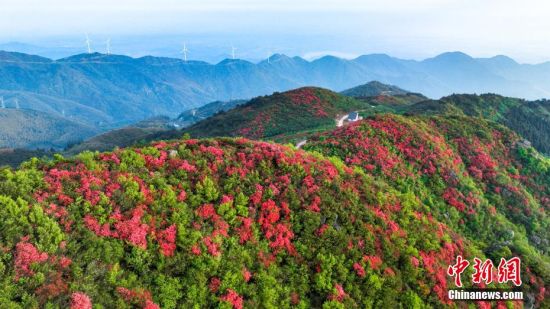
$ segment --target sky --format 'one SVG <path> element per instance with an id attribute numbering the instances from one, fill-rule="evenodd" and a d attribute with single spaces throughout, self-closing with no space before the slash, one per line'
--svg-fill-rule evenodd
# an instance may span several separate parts
<path id="1" fill-rule="evenodd" d="M 153 54 L 175 56 L 181 51 L 183 42 L 187 43 L 192 59 L 213 59 L 228 56 L 232 45 L 236 47 L 240 58 L 260 59 L 269 54 L 277 52 L 312 58 L 327 54 L 351 58 L 362 54 L 385 53 L 401 58 L 422 59 L 448 51 L 462 51 L 478 58 L 504 54 L 524 63 L 538 63 L 550 60 L 550 20 L 547 16 L 550 11 L 550 2 L 543 0 L 344 0 L 333 1 L 325 0 L 102 0 L 89 1 L 68 0 L 0 0 L 0 43 L 21 42 L 49 48 L 50 53 L 63 48 L 67 53 L 82 50 L 85 33 L 89 34 L 96 50 L 103 50 L 106 38 L 112 38 L 113 52 L 135 55 Z"/>

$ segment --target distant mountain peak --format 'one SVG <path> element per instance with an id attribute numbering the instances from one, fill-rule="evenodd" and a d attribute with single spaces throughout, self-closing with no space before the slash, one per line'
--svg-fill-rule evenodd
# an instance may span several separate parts
<path id="1" fill-rule="evenodd" d="M 259 64 L 263 65 L 268 64 L 275 64 L 275 63 L 279 64 L 283 64 L 295 62 L 297 61 L 296 57 L 292 58 L 284 54 L 279 53 L 275 53 L 258 63 Z"/>
<path id="2" fill-rule="evenodd" d="M 441 55 L 436 56 L 436 58 L 439 57 L 444 57 L 457 58 L 455 57 L 464 58 L 472 58 L 471 56 L 463 52 L 459 51 L 453 51 L 451 52 L 446 52 L 439 54 Z"/>
<path id="3" fill-rule="evenodd" d="M 475 59 L 470 56 L 469 55 L 459 51 L 456 51 L 452 52 L 446 52 L 438 55 L 432 58 L 426 59 L 425 62 L 450 62 L 448 61 L 457 62 L 474 61 Z"/>
<path id="4" fill-rule="evenodd" d="M 282 60 L 291 59 L 290 57 L 284 54 L 278 53 L 276 53 L 272 55 L 268 58 L 271 60 Z"/>
<path id="5" fill-rule="evenodd" d="M 240 59 L 236 58 L 238 59 L 227 58 L 216 64 L 217 66 L 224 65 L 236 65 L 234 64 L 241 65 L 252 65 L 254 64 L 246 60 Z"/>
<path id="6" fill-rule="evenodd" d="M 340 63 L 348 61 L 346 59 L 340 58 L 336 56 L 331 55 L 327 55 L 313 61 L 311 62 L 316 63 Z"/>
<path id="7" fill-rule="evenodd" d="M 70 57 L 64 58 L 57 60 L 59 62 L 126 62 L 136 60 L 133 58 L 128 56 L 120 55 L 105 54 L 97 52 L 92 53 L 84 53 L 75 55 Z"/>
<path id="8" fill-rule="evenodd" d="M 16 52 L 6 51 L 0 50 L 0 61 L 5 62 L 23 62 L 21 63 L 30 62 L 37 63 L 35 62 L 44 63 L 52 62 L 52 60 L 50 59 L 39 56 Z"/>
<path id="9" fill-rule="evenodd" d="M 498 55 L 493 57 L 485 59 L 485 60 L 489 61 L 494 64 L 510 66 L 511 65 L 518 65 L 518 62 L 517 62 L 513 59 L 507 56 L 503 55 Z"/>
<path id="10" fill-rule="evenodd" d="M 352 97 L 369 97 L 381 95 L 404 95 L 410 93 L 410 91 L 405 90 L 396 86 L 392 85 L 385 84 L 378 81 L 371 81 L 367 83 L 341 92 L 341 94 Z"/>
<path id="11" fill-rule="evenodd" d="M 385 60 L 394 59 L 394 58 L 386 54 L 382 53 L 374 53 L 372 54 L 362 55 L 354 59 L 355 61 L 359 61 L 367 59 L 374 59 Z"/>

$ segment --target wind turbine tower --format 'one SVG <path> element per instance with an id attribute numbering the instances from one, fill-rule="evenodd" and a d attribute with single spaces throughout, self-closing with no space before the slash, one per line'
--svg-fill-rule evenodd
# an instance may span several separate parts
<path id="1" fill-rule="evenodd" d="M 91 48 L 91 41 L 88 35 L 89 34 L 86 34 L 86 38 L 85 43 L 87 47 L 87 51 L 90 55 L 92 53 Z"/>
<path id="2" fill-rule="evenodd" d="M 189 50 L 187 48 L 186 43 L 183 44 L 183 48 L 182 52 L 184 57 L 184 61 L 187 62 L 188 60 L 188 56 L 187 58 Z"/>
<path id="3" fill-rule="evenodd" d="M 235 48 L 232 44 L 232 58 L 233 60 L 236 59 L 236 53 L 235 53 L 237 49 L 238 48 Z"/>
<path id="4" fill-rule="evenodd" d="M 4 99 L 3 95 L 1 98 L 0 96 L 0 107 L 1 109 L 5 109 L 6 108 L 4 100 Z"/>
<path id="5" fill-rule="evenodd" d="M 107 55 L 111 55 L 111 40 L 109 37 L 106 41 L 106 51 Z"/>
<path id="6" fill-rule="evenodd" d="M 15 107 L 16 109 L 20 109 L 19 101 L 16 97 L 15 99 Z"/>

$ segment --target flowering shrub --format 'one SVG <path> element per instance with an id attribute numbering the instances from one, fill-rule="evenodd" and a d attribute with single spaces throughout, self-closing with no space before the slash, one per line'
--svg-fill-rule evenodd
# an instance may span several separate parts
<path id="1" fill-rule="evenodd" d="M 2 301 L 33 307 L 58 307 L 98 305 L 107 308 L 130 306 L 141 308 L 216 307 L 284 307 L 290 304 L 300 307 L 377 307 L 452 306 L 445 293 L 454 282 L 445 272 L 457 256 L 514 254 L 522 257 L 525 288 L 542 304 L 548 292 L 543 265 L 548 222 L 545 214 L 548 188 L 537 157 L 525 152 L 520 159 L 514 157 L 513 138 L 475 122 L 463 127 L 452 118 L 411 118 L 396 116 L 379 116 L 314 137 L 301 149 L 245 139 L 187 139 L 154 143 L 146 147 L 121 149 L 106 154 L 88 153 L 69 159 L 30 162 L 17 172 L 0 170 L 0 269 L 10 292 Z M 317 104 L 317 99 L 304 99 L 303 107 Z M 526 230 L 508 230 L 517 223 Z M 498 239 L 498 246 L 488 245 Z M 323 102 L 323 93 L 316 93 Z"/>
<path id="2" fill-rule="evenodd" d="M 15 269 L 18 276 L 33 275 L 33 271 L 31 269 L 31 265 L 35 263 L 42 263 L 48 260 L 48 254 L 44 252 L 40 252 L 33 244 L 27 242 L 28 238 L 24 238 L 23 240 L 16 245 L 15 262 Z"/>
<path id="3" fill-rule="evenodd" d="M 227 294 L 221 297 L 222 300 L 227 302 L 231 304 L 234 309 L 242 309 L 243 307 L 243 298 L 237 293 L 233 290 L 232 289 L 228 289 Z"/>
<path id="4" fill-rule="evenodd" d="M 92 303 L 90 299 L 86 294 L 80 292 L 76 292 L 71 295 L 71 301 L 70 308 L 73 309 L 92 309 Z"/>
<path id="5" fill-rule="evenodd" d="M 403 117 L 392 115 L 383 115 L 361 121 L 309 139 L 304 149 L 337 156 L 349 164 L 360 167 L 365 172 L 376 177 L 382 177 L 399 190 L 429 203 L 430 208 L 421 207 L 416 209 L 416 220 L 437 220 L 449 222 L 452 229 L 464 235 L 475 235 L 487 243 L 494 242 L 503 225 L 502 218 L 496 218 L 497 213 L 503 215 L 508 224 L 524 225 L 520 217 L 530 216 L 529 221 L 546 225 L 544 211 L 533 211 L 533 203 L 544 205 L 550 193 L 547 184 L 543 185 L 539 172 L 527 171 L 513 154 L 513 146 L 519 137 L 484 122 L 470 118 L 420 117 Z M 410 258 L 411 264 L 426 269 L 434 285 L 433 290 L 443 302 L 447 303 L 446 294 L 447 278 L 443 268 L 449 259 L 448 252 L 461 252 L 464 247 L 454 248 L 448 243 L 440 249 L 428 252 L 420 251 L 420 256 Z M 373 213 L 389 231 L 400 235 L 401 224 L 389 218 L 382 207 Z M 531 233 L 547 238 L 549 233 L 538 228 L 522 236 L 525 243 Z M 441 237 L 448 233 L 445 227 L 436 233 Z M 368 228 L 374 232 L 383 230 L 375 225 Z M 358 264 L 353 264 L 354 271 L 361 272 Z M 530 177 L 523 176 L 518 171 L 528 172 Z M 367 256 L 365 261 L 372 265 L 371 258 Z M 536 202 L 526 195 L 536 196 Z M 539 289 L 535 283 L 533 290 Z"/>
<path id="6" fill-rule="evenodd" d="M 254 139 L 271 138 L 283 138 L 287 135 L 303 131 L 336 126 L 335 118 L 351 111 L 362 109 L 369 104 L 319 88 L 307 87 L 289 91 L 284 93 L 276 93 L 270 96 L 256 98 L 245 104 L 234 109 L 218 114 L 207 120 L 198 123 L 184 130 L 192 135 L 198 137 L 221 136 L 241 136 Z"/>

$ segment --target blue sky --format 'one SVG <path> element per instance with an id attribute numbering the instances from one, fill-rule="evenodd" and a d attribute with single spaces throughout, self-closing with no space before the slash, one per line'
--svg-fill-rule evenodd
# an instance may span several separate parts
<path id="1" fill-rule="evenodd" d="M 226 54 L 231 44 L 236 45 L 242 58 L 261 58 L 271 52 L 280 52 L 312 58 L 324 54 L 333 54 L 348 57 L 369 53 L 386 53 L 400 57 L 417 59 L 433 56 L 442 52 L 460 50 L 478 57 L 506 54 L 522 62 L 534 62 L 550 61 L 550 20 L 547 15 L 550 10 L 550 2 L 541 0 L 414 0 L 365 0 L 361 1 L 343 0 L 336 1 L 320 0 L 273 0 L 269 1 L 235 0 L 103 0 L 89 1 L 67 0 L 0 0 L 0 42 L 18 41 L 42 45 L 81 48 L 84 34 L 89 33 L 98 51 L 107 37 L 112 37 L 114 51 L 136 55 L 155 52 L 164 55 L 178 54 L 182 40 L 186 41 L 194 57 L 200 59 Z"/>

